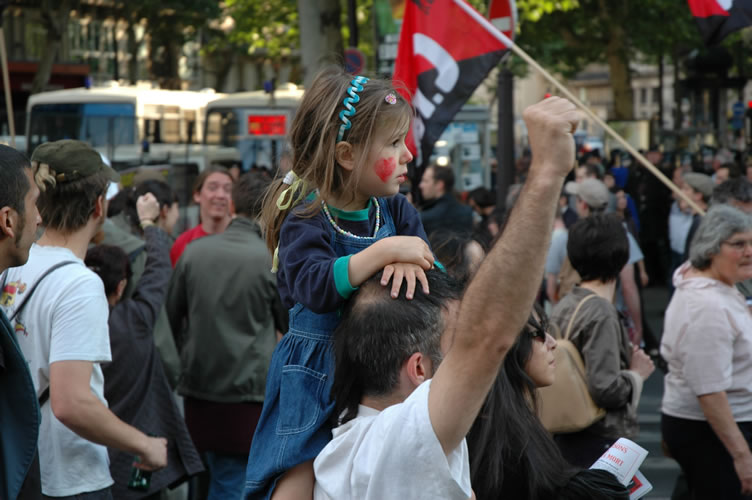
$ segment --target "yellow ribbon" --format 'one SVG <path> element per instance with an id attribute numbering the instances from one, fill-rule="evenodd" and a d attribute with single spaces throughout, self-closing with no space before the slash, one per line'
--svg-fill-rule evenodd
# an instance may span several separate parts
<path id="1" fill-rule="evenodd" d="M 286 211 L 305 197 L 305 181 L 299 177 L 292 171 L 288 172 L 283 180 L 283 183 L 290 186 L 281 192 L 276 203 L 277 207 L 280 211 Z M 278 252 L 279 254 L 279 245 L 275 249 L 273 257 L 273 264 L 271 272 L 275 273 L 278 271 L 279 261 Z"/>
<path id="2" fill-rule="evenodd" d="M 276 273 L 278 271 L 279 261 L 279 255 L 278 257 L 279 251 L 279 247 L 278 244 L 274 251 L 273 258 L 273 265 L 271 271 L 272 273 Z"/>
<path id="3" fill-rule="evenodd" d="M 287 184 L 290 186 L 280 193 L 277 202 L 277 208 L 282 211 L 287 210 L 294 204 L 295 204 L 302 199 L 305 193 L 305 181 L 297 176 L 294 172 L 290 171 L 284 178 L 283 183 Z"/>

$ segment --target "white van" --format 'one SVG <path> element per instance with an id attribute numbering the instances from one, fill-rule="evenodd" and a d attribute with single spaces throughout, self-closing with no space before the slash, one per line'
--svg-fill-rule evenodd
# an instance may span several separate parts
<path id="1" fill-rule="evenodd" d="M 288 84 L 284 88 L 277 90 L 272 94 L 261 91 L 255 91 L 230 94 L 212 101 L 207 105 L 203 136 L 205 144 L 236 148 L 242 161 L 242 170 L 247 170 L 254 166 L 273 169 L 277 167 L 282 154 L 286 149 L 286 139 L 296 111 L 305 92 L 292 84 Z"/>

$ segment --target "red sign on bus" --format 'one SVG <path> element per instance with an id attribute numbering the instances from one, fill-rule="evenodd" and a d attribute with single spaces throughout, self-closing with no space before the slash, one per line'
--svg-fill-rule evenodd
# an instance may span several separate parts
<path id="1" fill-rule="evenodd" d="M 250 115 L 248 118 L 248 131 L 249 135 L 286 135 L 286 115 Z"/>

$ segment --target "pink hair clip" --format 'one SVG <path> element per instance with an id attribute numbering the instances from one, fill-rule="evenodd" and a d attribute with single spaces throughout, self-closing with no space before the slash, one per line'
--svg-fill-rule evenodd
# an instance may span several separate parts
<path id="1" fill-rule="evenodd" d="M 397 103 L 397 98 L 395 94 L 394 93 L 390 93 L 385 96 L 385 100 L 388 104 L 392 104 L 392 105 Z"/>

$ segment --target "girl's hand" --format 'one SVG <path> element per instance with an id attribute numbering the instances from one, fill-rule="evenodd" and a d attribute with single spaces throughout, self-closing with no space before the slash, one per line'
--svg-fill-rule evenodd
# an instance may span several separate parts
<path id="1" fill-rule="evenodd" d="M 387 262 L 396 263 L 413 264 L 419 266 L 424 270 L 432 269 L 433 265 L 434 257 L 428 245 L 422 238 L 415 236 L 393 236 L 381 240 L 381 245 L 387 245 L 389 258 Z"/>
<path id="2" fill-rule="evenodd" d="M 427 279 L 423 268 L 415 264 L 401 262 L 388 265 L 384 268 L 381 283 L 382 286 L 387 286 L 391 278 L 392 282 L 391 294 L 392 298 L 397 298 L 403 281 L 407 281 L 406 299 L 413 299 L 417 279 L 422 285 L 423 290 L 425 294 L 429 294 L 429 289 Z"/>

